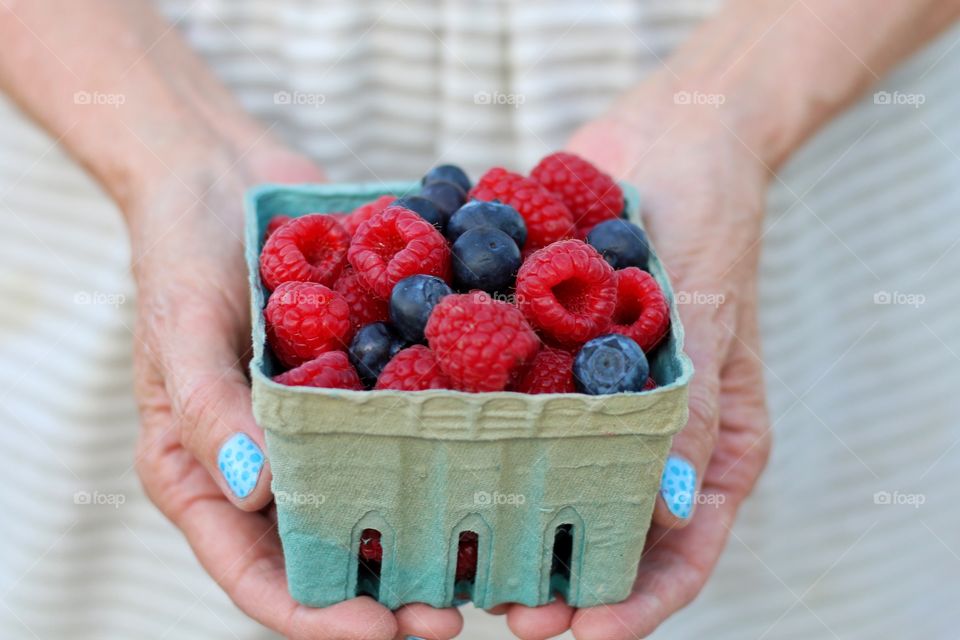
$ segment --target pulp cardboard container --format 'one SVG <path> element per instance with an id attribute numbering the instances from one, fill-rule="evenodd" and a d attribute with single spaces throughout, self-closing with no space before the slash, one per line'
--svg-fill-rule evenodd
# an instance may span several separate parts
<path id="1" fill-rule="evenodd" d="M 660 474 L 674 434 L 686 423 L 691 362 L 682 352 L 683 334 L 666 274 L 657 257 L 651 257 L 651 270 L 671 301 L 672 333 L 651 358 L 652 374 L 661 386 L 653 391 L 605 396 L 574 394 L 527 395 L 509 392 L 473 394 L 446 390 L 369 392 L 285 386 L 270 380 L 279 370 L 265 343 L 263 311 L 267 295 L 259 278 L 258 257 L 266 225 L 272 216 L 348 211 L 385 193 L 400 195 L 417 190 L 417 183 L 303 186 L 262 186 L 249 192 L 246 203 L 246 242 L 251 291 L 254 354 L 251 366 L 254 416 L 265 432 L 290 590 L 295 600 L 310 606 L 328 606 L 366 591 L 391 609 L 416 601 L 443 608 L 470 598 L 482 609 L 511 601 L 534 607 L 551 601 L 558 592 L 576 608 L 621 601 L 630 593 L 658 489 Z M 463 531 L 478 533 L 478 568 L 473 584 L 454 584 L 458 541 Z M 380 531 L 383 556 L 379 579 L 371 579 L 357 559 L 361 533 L 368 528 Z M 629 217 L 639 224 L 637 192 L 626 185 Z"/>

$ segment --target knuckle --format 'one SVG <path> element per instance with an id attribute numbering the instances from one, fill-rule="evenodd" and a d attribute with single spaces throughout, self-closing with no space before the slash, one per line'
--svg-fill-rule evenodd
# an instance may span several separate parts
<path id="1" fill-rule="evenodd" d="M 181 392 L 178 404 L 181 441 L 186 448 L 192 450 L 200 443 L 205 435 L 213 432 L 212 427 L 219 420 L 223 399 L 219 392 L 219 388 L 215 381 L 204 378 L 189 382 Z"/>

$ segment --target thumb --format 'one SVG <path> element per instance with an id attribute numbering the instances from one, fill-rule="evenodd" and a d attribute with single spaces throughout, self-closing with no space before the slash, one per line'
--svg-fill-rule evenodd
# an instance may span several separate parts
<path id="1" fill-rule="evenodd" d="M 216 322 L 215 314 L 195 310 L 190 325 L 191 331 L 181 331 L 167 342 L 171 347 L 163 359 L 166 384 L 179 427 L 181 444 L 203 465 L 226 496 L 240 508 L 250 511 L 257 510 L 269 504 L 271 473 L 266 459 L 264 434 L 254 421 L 252 413 L 251 391 L 243 371 L 244 358 L 237 356 L 237 345 L 232 343 L 229 331 Z"/>
<path id="2" fill-rule="evenodd" d="M 719 429 L 719 415 L 720 371 L 730 343 L 723 321 L 718 317 L 720 309 L 704 305 L 686 305 L 680 310 L 686 333 L 685 350 L 693 362 L 695 372 L 688 388 L 689 419 L 686 425 L 674 438 L 671 451 L 665 463 L 661 478 L 661 484 L 654 511 L 654 523 L 666 527 L 684 527 L 693 515 L 697 494 L 718 439 Z"/>

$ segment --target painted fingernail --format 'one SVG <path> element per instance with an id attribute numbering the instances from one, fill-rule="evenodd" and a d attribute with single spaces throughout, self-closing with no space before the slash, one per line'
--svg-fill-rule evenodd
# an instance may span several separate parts
<path id="1" fill-rule="evenodd" d="M 675 455 L 669 455 L 662 474 L 660 492 L 668 509 L 676 516 L 683 519 L 689 518 L 692 511 L 694 494 L 696 486 L 696 472 L 691 463 L 682 457 Z"/>
<path id="2" fill-rule="evenodd" d="M 416 636 L 406 636 L 406 640 L 424 640 L 426 639 Z"/>
<path id="3" fill-rule="evenodd" d="M 229 487 L 237 498 L 246 498 L 256 486 L 264 461 L 263 453 L 250 437 L 243 433 L 237 433 L 230 437 L 222 446 L 218 455 L 218 466 Z"/>

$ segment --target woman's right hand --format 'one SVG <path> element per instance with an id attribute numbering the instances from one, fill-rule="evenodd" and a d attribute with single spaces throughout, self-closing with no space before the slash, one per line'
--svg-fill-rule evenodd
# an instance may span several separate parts
<path id="1" fill-rule="evenodd" d="M 247 272 L 243 257 L 243 197 L 246 187 L 263 182 L 320 182 L 324 175 L 305 158 L 263 142 L 245 154 L 203 151 L 194 157 L 186 149 L 176 175 L 168 175 L 131 200 L 126 212 L 130 225 L 133 265 L 138 294 L 138 315 L 135 346 L 135 388 L 143 422 L 136 466 L 146 492 L 159 509 L 182 531 L 205 570 L 246 614 L 286 637 L 307 640 L 343 639 L 390 640 L 408 635 L 439 639 L 454 638 L 463 624 L 457 609 L 439 610 L 417 603 L 393 612 L 366 596 L 321 609 L 299 605 L 289 594 L 270 486 L 270 471 L 262 431 L 253 420 L 249 385 L 245 373 L 250 344 Z M 238 440 L 249 450 L 250 477 L 245 481 L 221 472 L 220 453 Z M 205 594 L 195 594 L 201 605 Z"/>

